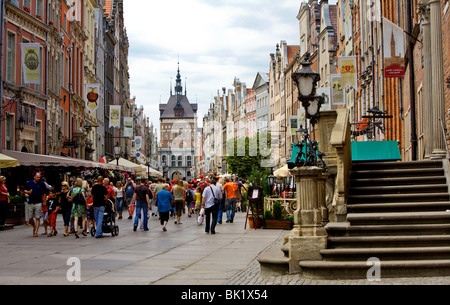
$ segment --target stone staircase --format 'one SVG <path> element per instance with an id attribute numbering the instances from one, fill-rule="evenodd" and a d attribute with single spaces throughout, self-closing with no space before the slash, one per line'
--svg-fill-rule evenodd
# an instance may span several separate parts
<path id="1" fill-rule="evenodd" d="M 322 261 L 301 261 L 300 266 L 304 277 L 319 279 L 364 279 L 373 264 L 368 264 L 369 258 L 377 258 L 380 262 L 381 278 L 387 277 L 450 276 L 450 211 L 450 197 L 448 185 L 442 161 L 421 161 L 419 162 L 385 162 L 355 163 L 352 170 L 351 187 L 347 208 L 347 223 L 329 223 L 326 227 L 328 236 L 327 249 L 321 250 Z"/>

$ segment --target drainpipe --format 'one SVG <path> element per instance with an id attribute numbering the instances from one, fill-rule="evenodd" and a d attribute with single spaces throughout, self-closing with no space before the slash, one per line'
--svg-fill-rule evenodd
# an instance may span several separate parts
<path id="1" fill-rule="evenodd" d="M 416 162 L 417 158 L 417 143 L 416 120 L 416 112 L 415 85 L 414 76 L 415 78 L 414 67 L 414 60 L 413 47 L 414 45 L 410 38 L 408 40 L 409 72 L 410 91 L 411 115 L 411 160 Z M 413 28 L 412 21 L 413 23 L 412 12 L 412 0 L 407 0 L 407 8 L 406 6 L 407 14 L 407 32 L 411 34 Z"/>

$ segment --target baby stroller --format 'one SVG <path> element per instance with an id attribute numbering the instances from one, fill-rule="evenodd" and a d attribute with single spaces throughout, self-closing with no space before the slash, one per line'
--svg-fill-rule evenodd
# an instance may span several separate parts
<path id="1" fill-rule="evenodd" d="M 111 233 L 112 237 L 119 235 L 119 227 L 116 225 L 115 220 L 117 214 L 115 204 L 110 200 L 108 200 L 105 209 L 102 225 L 102 232 L 105 233 Z M 90 230 L 91 236 L 94 237 L 96 232 L 95 228 L 92 226 Z"/>

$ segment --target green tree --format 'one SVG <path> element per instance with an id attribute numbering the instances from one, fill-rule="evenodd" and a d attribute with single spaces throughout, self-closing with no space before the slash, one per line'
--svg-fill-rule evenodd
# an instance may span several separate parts
<path id="1" fill-rule="evenodd" d="M 270 133 L 262 132 L 251 138 L 243 138 L 231 140 L 234 143 L 227 142 L 227 153 L 226 160 L 228 167 L 228 172 L 235 174 L 243 178 L 248 179 L 253 175 L 259 182 L 257 183 L 260 187 L 261 179 L 266 179 L 262 177 L 269 169 L 261 167 L 261 161 L 270 158 L 270 148 L 271 140 Z M 264 145 L 260 146 L 260 138 Z M 257 171 L 258 177 L 254 176 Z M 234 151 L 230 150 L 234 147 Z M 256 181 L 251 183 L 256 183 Z"/>

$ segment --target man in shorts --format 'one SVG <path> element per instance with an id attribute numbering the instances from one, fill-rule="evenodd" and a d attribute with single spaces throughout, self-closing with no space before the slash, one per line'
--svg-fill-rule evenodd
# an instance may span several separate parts
<path id="1" fill-rule="evenodd" d="M 33 227 L 33 236 L 36 237 L 38 236 L 38 232 L 40 225 L 40 220 L 42 217 L 42 208 L 44 195 L 48 194 L 47 193 L 47 187 L 45 183 L 41 181 L 41 174 L 36 172 L 32 180 L 28 181 L 25 185 L 24 193 L 29 195 L 29 201 L 26 207 L 28 211 L 29 222 Z"/>

